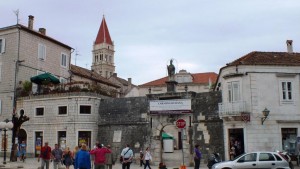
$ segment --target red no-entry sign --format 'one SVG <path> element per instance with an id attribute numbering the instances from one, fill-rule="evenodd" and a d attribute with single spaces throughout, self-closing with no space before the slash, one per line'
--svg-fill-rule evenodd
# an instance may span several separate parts
<path id="1" fill-rule="evenodd" d="M 181 129 L 185 128 L 186 124 L 185 120 L 183 119 L 178 119 L 176 122 L 176 126 Z"/>

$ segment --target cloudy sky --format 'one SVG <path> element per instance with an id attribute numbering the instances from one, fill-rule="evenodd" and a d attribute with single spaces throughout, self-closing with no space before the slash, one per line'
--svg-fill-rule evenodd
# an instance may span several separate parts
<path id="1" fill-rule="evenodd" d="M 294 0 L 87 0 L 83 1 L 71 0 L 0 0 L 0 27 L 14 25 L 17 21 L 16 16 L 13 11 L 19 9 L 19 22 L 27 27 L 28 15 L 34 15 L 34 30 L 42 27 L 47 29 L 47 35 L 72 47 L 77 50 L 78 56 L 72 55 L 72 63 L 85 68 L 90 68 L 92 60 L 92 46 L 104 15 L 113 41 L 115 45 L 115 65 L 118 76 L 126 79 L 131 77 L 134 84 L 139 85 L 168 75 L 166 67 L 170 59 L 175 59 L 174 63 L 177 71 L 184 69 L 191 73 L 210 72 L 216 72 L 227 63 L 232 61 L 252 51 L 271 51 L 286 52 L 286 39 L 294 40 L 293 46 L 295 52 L 300 52 L 300 0 Z"/>

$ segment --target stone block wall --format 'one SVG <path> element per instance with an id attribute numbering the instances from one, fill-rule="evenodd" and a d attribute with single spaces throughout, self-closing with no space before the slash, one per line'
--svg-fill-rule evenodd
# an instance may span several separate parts
<path id="1" fill-rule="evenodd" d="M 158 133 L 153 133 L 151 123 L 156 125 L 156 122 L 150 120 L 149 111 L 149 98 L 159 99 L 161 97 L 166 97 L 166 94 L 159 94 L 148 97 L 117 98 L 101 100 L 99 111 L 99 127 L 98 140 L 105 145 L 109 144 L 113 145 L 114 153 L 119 157 L 122 149 L 129 143 L 136 154 L 139 152 L 140 148 L 146 149 L 144 148 L 150 145 L 155 155 L 156 153 L 155 146 L 149 143 L 157 142 L 154 137 Z M 200 144 L 203 155 L 204 162 L 206 162 L 207 156 L 214 151 L 218 152 L 224 157 L 223 123 L 218 114 L 218 103 L 221 102 L 221 92 L 208 92 L 206 93 L 189 93 L 189 96 L 192 100 L 192 110 L 193 114 L 191 115 L 192 119 L 191 125 L 188 129 L 188 135 L 190 141 L 187 145 L 187 150 L 185 154 L 192 153 L 194 144 Z M 122 131 L 120 142 L 113 142 L 115 131 Z M 178 96 L 173 94 L 176 98 L 186 96 L 186 93 L 178 93 Z M 152 120 L 156 120 L 158 118 L 152 118 Z"/>
<path id="2" fill-rule="evenodd" d="M 99 111 L 99 125 L 98 140 L 105 145 L 109 144 L 112 145 L 113 150 L 116 155 L 114 156 L 118 158 L 122 150 L 128 143 L 134 152 L 134 153 L 138 153 L 142 147 L 144 150 L 144 145 L 147 145 L 149 140 L 151 136 L 150 124 L 147 116 L 148 108 L 148 101 L 146 97 L 136 97 L 134 98 L 125 98 L 109 99 L 101 100 Z M 121 132 L 121 136 L 120 141 L 113 141 L 114 137 L 114 132 Z"/>

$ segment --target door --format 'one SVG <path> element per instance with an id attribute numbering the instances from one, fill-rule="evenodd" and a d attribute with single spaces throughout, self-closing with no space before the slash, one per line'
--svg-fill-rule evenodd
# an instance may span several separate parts
<path id="1" fill-rule="evenodd" d="M 35 157 L 38 157 L 40 154 L 41 148 L 43 144 L 43 132 L 39 131 L 37 132 L 35 132 Z"/>
<path id="2" fill-rule="evenodd" d="M 91 131 L 79 131 L 78 134 L 79 138 L 78 136 L 78 145 L 85 144 L 87 145 L 87 147 L 91 148 Z"/>
<path id="3" fill-rule="evenodd" d="M 231 160 L 232 160 L 236 157 L 244 153 L 244 135 L 243 128 L 235 128 L 233 129 L 228 129 L 228 139 L 229 137 L 228 144 L 229 142 L 228 149 L 229 150 L 228 153 Z"/>
<path id="4" fill-rule="evenodd" d="M 63 150 L 65 150 L 66 146 L 66 131 L 58 131 L 58 141 L 59 147 Z"/>

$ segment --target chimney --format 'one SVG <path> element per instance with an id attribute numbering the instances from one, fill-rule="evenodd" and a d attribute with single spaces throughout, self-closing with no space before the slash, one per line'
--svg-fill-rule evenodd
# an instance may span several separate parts
<path id="1" fill-rule="evenodd" d="M 288 40 L 286 41 L 287 47 L 287 52 L 289 53 L 293 53 L 293 44 L 292 46 L 293 40 Z"/>
<path id="2" fill-rule="evenodd" d="M 28 28 L 31 30 L 33 30 L 33 26 L 34 16 L 30 15 L 27 17 L 29 17 L 28 22 Z"/>
<path id="3" fill-rule="evenodd" d="M 46 29 L 44 28 L 39 28 L 39 32 L 43 35 L 46 35 Z"/>
<path id="4" fill-rule="evenodd" d="M 129 88 L 131 88 L 132 80 L 132 78 L 128 78 L 128 84 Z"/>

